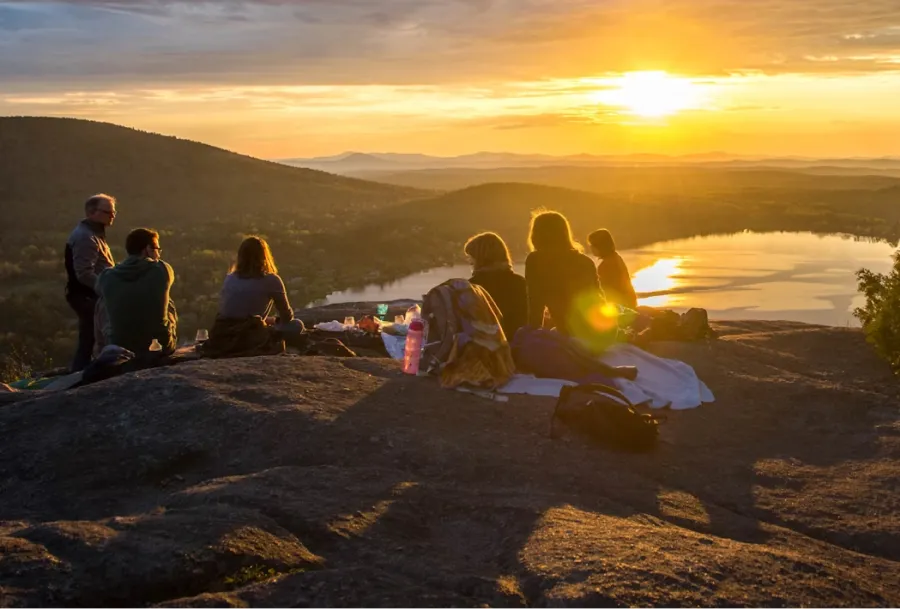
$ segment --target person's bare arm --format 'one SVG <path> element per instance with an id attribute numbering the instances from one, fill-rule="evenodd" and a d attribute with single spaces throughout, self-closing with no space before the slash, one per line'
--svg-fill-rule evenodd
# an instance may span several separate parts
<path id="1" fill-rule="evenodd" d="M 286 289 L 282 280 L 277 274 L 269 278 L 272 283 L 272 288 L 271 297 L 280 319 L 280 323 L 287 323 L 294 319 L 293 311 L 286 293 Z"/>
<path id="2" fill-rule="evenodd" d="M 527 325 L 534 328 L 543 328 L 544 312 L 546 304 L 545 291 L 543 283 L 543 278 L 536 272 L 532 258 L 527 258 L 526 263 L 525 276 L 526 280 L 528 305 L 527 306 Z"/>

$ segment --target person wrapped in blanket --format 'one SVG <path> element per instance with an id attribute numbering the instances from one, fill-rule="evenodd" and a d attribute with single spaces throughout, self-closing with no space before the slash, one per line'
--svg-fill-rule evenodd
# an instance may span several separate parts
<path id="1" fill-rule="evenodd" d="M 574 238 L 567 218 L 558 211 L 542 211 L 532 216 L 528 242 L 531 251 L 526 259 L 525 275 L 528 295 L 527 326 L 531 328 L 553 328 L 565 335 L 576 338 L 593 353 L 601 353 L 614 343 L 624 339 L 623 329 L 628 326 L 635 312 L 606 300 L 593 261 L 583 253 L 584 249 Z"/>
<path id="2" fill-rule="evenodd" d="M 295 318 L 268 244 L 260 237 L 252 236 L 245 239 L 239 247 L 237 260 L 226 277 L 220 295 L 219 310 L 208 340 L 201 348 L 203 355 L 209 357 L 238 357 L 276 354 L 285 351 L 285 340 L 290 342 L 304 335 L 305 329 L 302 321 Z M 269 316 L 273 308 L 278 314 L 277 318 Z"/>

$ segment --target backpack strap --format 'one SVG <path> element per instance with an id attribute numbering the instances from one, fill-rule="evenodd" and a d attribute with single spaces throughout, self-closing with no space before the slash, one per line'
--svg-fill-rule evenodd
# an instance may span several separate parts
<path id="1" fill-rule="evenodd" d="M 575 385 L 566 385 L 561 388 L 559 397 L 556 402 L 553 413 L 550 420 L 550 427 L 549 438 L 554 439 L 554 425 L 557 418 L 559 407 L 567 400 L 569 395 L 574 392 L 591 392 L 601 394 L 612 398 L 620 402 L 624 408 L 633 410 L 634 406 L 626 396 L 618 390 L 603 384 L 595 383 L 586 383 Z M 668 420 L 666 415 L 659 415 L 651 413 L 645 413 L 640 415 L 648 421 L 657 423 Z"/>
<path id="2" fill-rule="evenodd" d="M 447 281 L 429 291 L 424 298 L 422 314 L 429 326 L 429 348 L 425 352 L 425 370 L 433 372 L 441 369 L 448 358 L 453 347 L 457 330 L 455 298 L 455 291 L 451 281 Z M 440 332 L 440 340 L 433 340 L 437 338 L 432 334 L 431 329 Z"/>
<path id="3" fill-rule="evenodd" d="M 627 408 L 635 409 L 635 405 L 631 403 L 626 396 L 616 389 L 603 384 L 589 383 L 571 387 L 570 389 L 575 390 L 579 389 L 601 393 L 619 400 L 623 401 Z M 652 413 L 644 413 L 640 415 L 648 420 L 657 422 L 666 421 L 667 415 L 660 415 Z"/>
<path id="4" fill-rule="evenodd" d="M 622 402 L 624 406 L 630 407 L 634 407 L 634 406 L 627 397 L 618 390 L 610 386 L 599 383 L 586 383 L 573 386 L 569 386 L 563 387 L 563 390 L 567 389 L 571 391 L 585 391 L 603 394 Z"/>
<path id="5" fill-rule="evenodd" d="M 550 425 L 549 436 L 552 440 L 554 437 L 555 422 L 557 418 L 559 409 L 561 404 L 565 403 L 571 393 L 580 389 L 581 388 L 586 387 L 586 385 L 565 385 L 560 389 L 560 393 L 555 404 L 554 410 L 550 419 Z"/>
<path id="6" fill-rule="evenodd" d="M 496 319 L 497 325 L 501 325 L 501 321 L 503 316 L 498 306 L 492 296 L 486 289 L 479 285 L 471 284 L 473 292 L 479 297 L 484 300 L 487 306 L 491 311 Z M 512 337 L 506 337 L 508 342 Z"/>

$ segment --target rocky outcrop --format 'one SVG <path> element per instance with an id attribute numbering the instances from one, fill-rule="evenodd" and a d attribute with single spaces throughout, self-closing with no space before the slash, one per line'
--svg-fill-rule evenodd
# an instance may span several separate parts
<path id="1" fill-rule="evenodd" d="M 719 323 L 720 339 L 709 343 L 656 345 L 659 354 L 681 358 L 692 364 L 717 395 L 718 403 L 668 415 L 656 454 L 624 455 L 593 448 L 576 438 L 548 439 L 552 399 L 519 397 L 502 404 L 438 388 L 433 379 L 406 377 L 392 360 L 287 356 L 194 362 L 124 376 L 74 390 L 0 406 L 0 605 L 321 606 L 574 605 L 898 605 L 897 562 L 900 558 L 900 421 L 898 384 L 856 331 L 775 323 Z"/>

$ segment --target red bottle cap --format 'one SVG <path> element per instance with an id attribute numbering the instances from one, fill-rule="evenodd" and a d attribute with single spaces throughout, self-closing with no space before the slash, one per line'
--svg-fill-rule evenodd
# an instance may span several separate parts
<path id="1" fill-rule="evenodd" d="M 408 330 L 415 331 L 424 331 L 424 324 L 422 320 L 417 318 L 411 321 L 409 325 Z"/>

